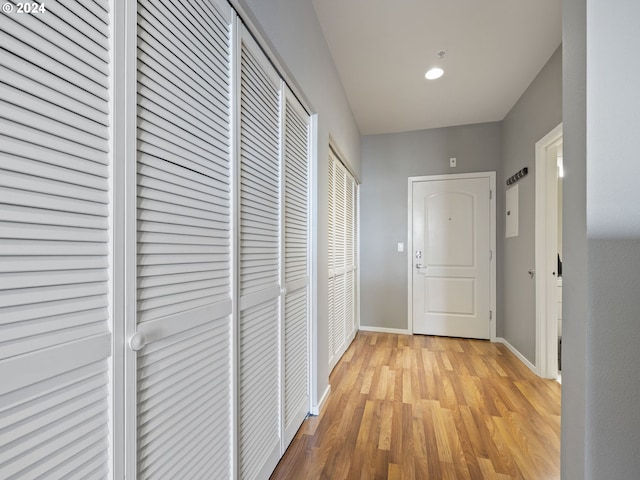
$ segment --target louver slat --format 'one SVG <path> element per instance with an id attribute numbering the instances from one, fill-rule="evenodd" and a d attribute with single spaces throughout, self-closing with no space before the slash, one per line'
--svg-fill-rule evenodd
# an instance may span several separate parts
<path id="1" fill-rule="evenodd" d="M 231 235 L 231 124 L 231 10 L 226 2 L 157 2 L 142 0 L 138 2 L 138 183 L 137 308 L 138 330 L 153 340 L 138 353 L 137 404 L 137 478 L 231 478 L 231 472 Z"/>
<path id="2" fill-rule="evenodd" d="M 109 12 L 101 8 L 93 18 L 102 28 L 96 31 L 83 16 L 77 16 L 56 2 L 45 15 L 4 14 L 0 16 L 0 169 L 0 379 L 0 478 L 106 478 L 109 471 L 109 417 L 110 399 L 109 360 L 111 345 L 108 308 L 109 284 L 110 199 L 109 132 L 110 63 Z"/>

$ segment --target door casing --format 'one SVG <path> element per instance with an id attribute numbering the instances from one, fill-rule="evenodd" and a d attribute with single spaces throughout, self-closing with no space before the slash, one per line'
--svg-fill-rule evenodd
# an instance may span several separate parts
<path id="1" fill-rule="evenodd" d="M 430 181 L 439 181 L 467 179 L 474 178 L 489 178 L 491 192 L 490 199 L 490 246 L 492 254 L 490 264 L 490 307 L 492 313 L 490 323 L 490 341 L 496 341 L 496 329 L 497 318 L 496 309 L 496 172 L 479 172 L 472 173 L 419 176 L 408 178 L 407 240 L 407 265 L 408 317 L 407 321 L 408 331 L 413 333 L 413 290 L 412 286 L 413 276 L 413 255 L 410 254 L 414 251 L 413 242 L 413 184 L 417 182 Z"/>
<path id="2" fill-rule="evenodd" d="M 551 188 L 548 181 L 550 169 L 555 167 L 555 161 L 550 162 L 547 156 L 547 150 L 562 140 L 562 122 L 535 144 L 536 159 L 535 224 L 535 282 L 536 292 L 535 296 L 536 314 L 536 356 L 535 363 L 536 373 L 543 378 L 557 378 L 558 372 L 558 352 L 557 337 L 558 323 L 556 299 L 556 288 L 557 276 L 552 275 L 557 252 L 553 252 L 553 244 L 557 245 L 557 231 L 556 214 L 558 207 L 557 188 Z"/>

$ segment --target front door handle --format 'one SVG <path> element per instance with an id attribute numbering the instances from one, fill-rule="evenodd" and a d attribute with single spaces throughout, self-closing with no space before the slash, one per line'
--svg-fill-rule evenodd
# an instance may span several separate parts
<path id="1" fill-rule="evenodd" d="M 426 268 L 426 266 L 422 264 L 417 264 L 414 266 L 418 269 Z"/>

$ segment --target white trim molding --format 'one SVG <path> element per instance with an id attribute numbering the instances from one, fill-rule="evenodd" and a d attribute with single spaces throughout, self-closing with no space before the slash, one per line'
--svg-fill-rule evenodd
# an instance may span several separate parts
<path id="1" fill-rule="evenodd" d="M 557 317 L 548 314 L 548 297 L 555 298 L 554 292 L 549 292 L 550 270 L 550 261 L 548 239 L 550 235 L 557 235 L 557 225 L 550 224 L 548 211 L 550 207 L 557 210 L 557 202 L 548 201 L 548 169 L 547 150 L 562 140 L 562 122 L 535 144 L 535 291 L 536 329 L 535 372 L 540 376 L 546 378 L 556 378 L 558 373 L 557 365 Z M 554 301 L 553 309 L 558 309 Z M 553 219 L 557 218 L 554 213 Z M 555 193 L 557 199 L 557 189 Z"/>
<path id="2" fill-rule="evenodd" d="M 331 385 L 328 385 L 320 399 L 318 403 L 313 405 L 312 406 L 310 413 L 315 416 L 319 415 L 321 412 L 331 392 Z"/>
<path id="3" fill-rule="evenodd" d="M 383 333 L 395 334 L 404 335 L 412 335 L 412 332 L 408 329 L 402 329 L 382 327 L 362 325 L 360 325 L 359 330 L 368 332 Z"/>
<path id="4" fill-rule="evenodd" d="M 497 343 L 501 343 L 507 347 L 524 365 L 537 375 L 538 373 L 536 367 L 523 355 L 513 346 L 505 339 L 501 337 L 497 337 L 494 341 Z"/>

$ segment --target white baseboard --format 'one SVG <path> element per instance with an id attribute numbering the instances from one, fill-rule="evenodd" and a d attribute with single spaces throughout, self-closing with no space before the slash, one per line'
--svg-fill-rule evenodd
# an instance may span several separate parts
<path id="1" fill-rule="evenodd" d="M 385 333 L 396 334 L 411 335 L 411 332 L 407 329 L 399 329 L 383 327 L 360 325 L 358 330 L 370 332 Z"/>
<path id="2" fill-rule="evenodd" d="M 513 346 L 505 339 L 501 337 L 498 337 L 494 340 L 498 343 L 502 343 L 526 366 L 534 373 L 539 376 L 539 374 L 535 366 L 523 355 Z"/>
<path id="3" fill-rule="evenodd" d="M 318 405 L 312 405 L 311 411 L 310 413 L 315 416 L 319 415 L 331 391 L 331 385 L 328 385 L 319 402 Z"/>

